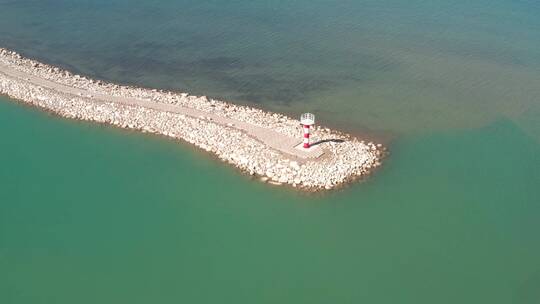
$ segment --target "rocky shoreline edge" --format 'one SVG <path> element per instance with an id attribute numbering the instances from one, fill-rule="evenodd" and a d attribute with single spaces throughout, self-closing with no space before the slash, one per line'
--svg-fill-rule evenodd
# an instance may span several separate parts
<path id="1" fill-rule="evenodd" d="M 192 96 L 188 94 L 113 84 L 73 74 L 68 71 L 24 57 L 16 52 L 0 48 L 0 93 L 66 118 L 104 123 L 123 128 L 162 135 L 185 141 L 213 154 L 220 159 L 265 182 L 277 185 L 289 185 L 303 190 L 314 191 L 336 189 L 369 174 L 380 165 L 387 152 L 383 145 L 363 141 L 341 132 L 318 126 L 313 129 L 312 139 L 320 153 L 317 157 L 304 157 L 299 153 L 290 153 L 286 150 L 276 149 L 257 134 L 271 135 L 286 142 L 295 139 L 301 140 L 302 130 L 298 120 L 279 114 L 217 100 L 203 96 Z"/>

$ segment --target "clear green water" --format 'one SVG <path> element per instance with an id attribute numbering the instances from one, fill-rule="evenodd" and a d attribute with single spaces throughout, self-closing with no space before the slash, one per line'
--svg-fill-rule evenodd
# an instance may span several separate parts
<path id="1" fill-rule="evenodd" d="M 392 155 L 375 177 L 344 190 L 321 196 L 311 196 L 258 183 L 189 146 L 154 137 L 101 126 L 59 119 L 0 97 L 0 303 L 440 303 L 540 303 L 540 87 L 540 6 L 534 1 L 356 1 L 58 1 L 0 1 L 0 45 L 98 78 L 207 94 L 290 113 L 313 109 L 324 122 L 356 132 L 390 136 Z"/>

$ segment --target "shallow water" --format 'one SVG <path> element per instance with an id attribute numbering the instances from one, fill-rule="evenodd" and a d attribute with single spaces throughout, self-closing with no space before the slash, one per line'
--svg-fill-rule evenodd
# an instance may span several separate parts
<path id="1" fill-rule="evenodd" d="M 280 1 L 270 4 L 265 1 L 175 1 L 171 0 L 149 1 L 82 1 L 16 1 L 0 0 L 0 37 L 2 44 L 34 57 L 100 78 L 162 88 L 171 88 L 225 98 L 236 102 L 257 103 L 264 107 L 295 114 L 308 110 L 318 112 L 322 122 L 351 130 L 366 129 L 400 135 L 437 129 L 477 127 L 488 124 L 504 116 L 519 123 L 530 108 L 539 111 L 540 85 L 540 5 L 535 1 L 484 0 L 476 1 L 403 1 L 394 0 L 376 1 Z M 540 131 L 531 130 L 539 140 Z"/>
<path id="2" fill-rule="evenodd" d="M 381 171 L 366 181 L 327 195 L 306 195 L 257 183 L 193 148 L 161 138 L 57 118 L 0 97 L 0 303 L 128 303 L 169 302 L 210 303 L 223 302 L 258 303 L 536 303 L 540 301 L 540 243 L 538 239 L 540 204 L 540 90 L 540 5 L 531 1 L 458 1 L 451 4 L 444 1 L 287 1 L 267 3 L 260 1 L 14 1 L 0 0 L 0 45 L 85 74 L 114 81 L 189 91 L 294 114 L 307 110 L 317 112 L 320 121 L 358 133 L 390 134 L 392 154 Z"/>

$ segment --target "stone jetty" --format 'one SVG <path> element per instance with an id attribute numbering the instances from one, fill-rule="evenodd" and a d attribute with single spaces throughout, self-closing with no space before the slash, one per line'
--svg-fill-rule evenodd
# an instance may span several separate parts
<path id="1" fill-rule="evenodd" d="M 302 130 L 299 121 L 281 114 L 268 112 L 251 107 L 237 105 L 203 96 L 193 96 L 189 94 L 114 84 L 92 79 L 24 57 L 15 52 L 0 47 L 0 93 L 67 118 L 108 124 L 123 128 L 158 134 L 185 141 L 213 154 L 220 159 L 233 165 L 250 175 L 257 176 L 261 181 L 279 185 L 288 185 L 310 191 L 334 189 L 369 174 L 379 165 L 387 150 L 380 144 L 362 141 L 347 134 L 319 126 L 314 127 L 312 139 L 313 146 L 309 149 L 301 148 Z"/>

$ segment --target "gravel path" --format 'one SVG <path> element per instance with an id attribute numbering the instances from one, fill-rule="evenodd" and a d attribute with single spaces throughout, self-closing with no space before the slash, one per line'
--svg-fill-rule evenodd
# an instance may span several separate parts
<path id="1" fill-rule="evenodd" d="M 315 146 L 306 151 L 296 147 L 302 142 L 301 133 L 297 139 L 275 131 L 271 129 L 265 128 L 248 123 L 191 108 L 175 105 L 160 103 L 149 100 L 139 99 L 120 96 L 113 96 L 69 86 L 47 80 L 22 71 L 16 70 L 0 62 L 0 72 L 8 76 L 19 78 L 37 85 L 58 91 L 62 93 L 86 97 L 90 97 L 97 102 L 109 102 L 132 106 L 139 106 L 161 111 L 180 114 L 190 116 L 196 118 L 204 118 L 221 125 L 231 127 L 245 132 L 252 137 L 260 141 L 269 147 L 292 157 L 303 159 L 314 159 L 320 157 L 325 152 L 319 147 Z"/>

